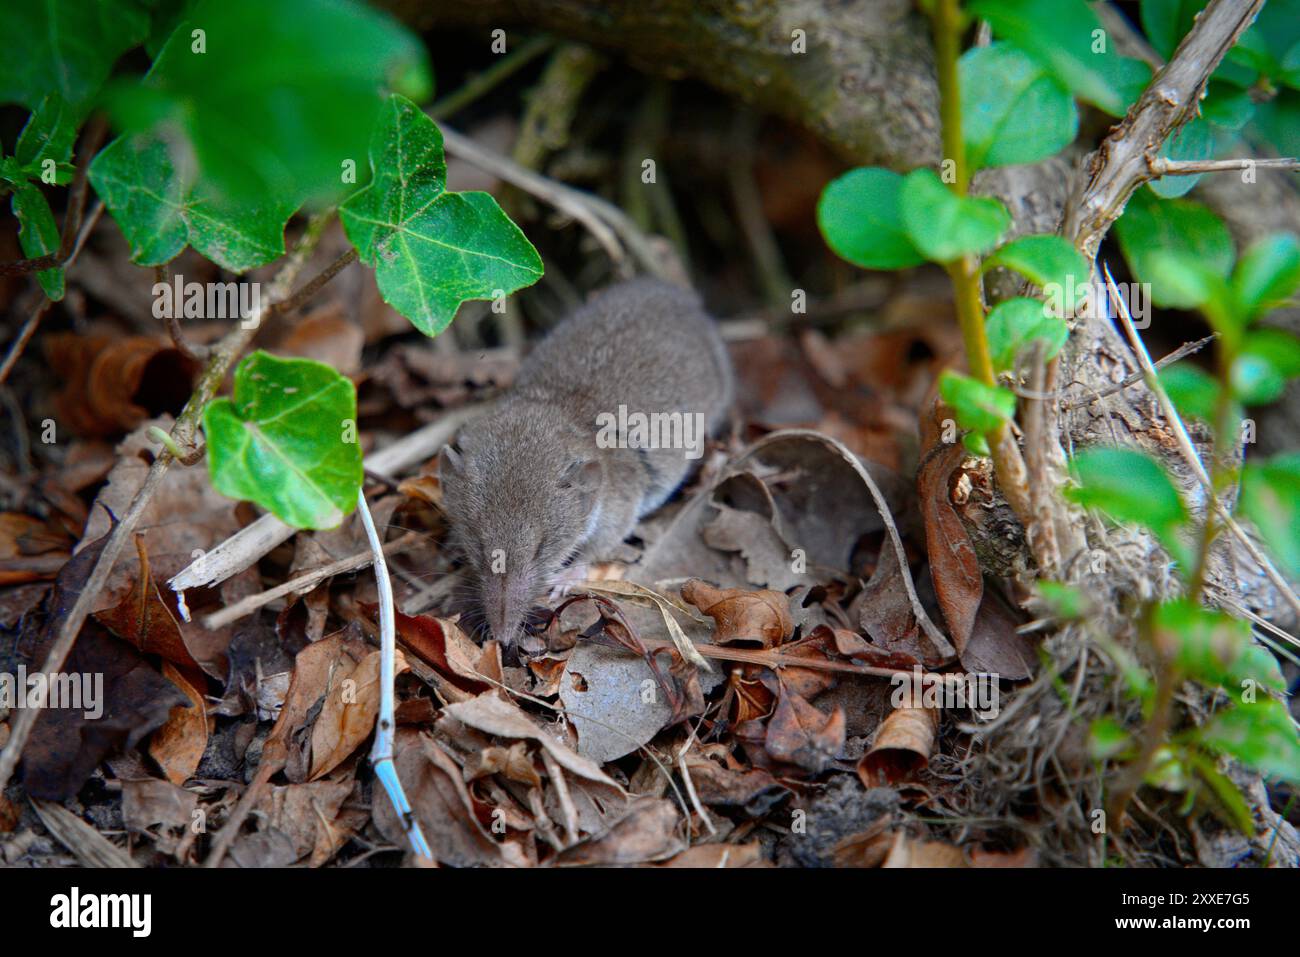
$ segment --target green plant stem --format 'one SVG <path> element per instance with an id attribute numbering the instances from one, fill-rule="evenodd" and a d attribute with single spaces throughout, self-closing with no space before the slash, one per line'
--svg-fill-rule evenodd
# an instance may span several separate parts
<path id="1" fill-rule="evenodd" d="M 955 194 L 966 196 L 969 186 L 969 177 L 962 133 L 960 90 L 958 76 L 959 45 L 962 26 L 962 17 L 958 0 L 936 0 L 932 17 L 935 41 L 937 74 L 940 97 L 941 139 L 944 159 L 953 161 L 955 165 L 954 181 L 949 184 Z"/>
<path id="2" fill-rule="evenodd" d="M 932 17 L 939 91 L 943 161 L 952 163 L 953 179 L 948 185 L 955 194 L 964 197 L 969 191 L 969 172 L 963 138 L 958 66 L 963 18 L 958 0 L 935 0 Z M 987 338 L 977 257 L 967 255 L 947 264 L 946 269 L 954 288 L 954 299 L 968 366 L 973 376 L 987 386 L 996 386 L 996 379 Z M 1033 508 L 1027 486 L 1027 473 L 1023 457 L 1007 422 L 988 434 L 990 452 L 998 484 L 1017 517 L 1028 528 L 1033 519 Z"/>

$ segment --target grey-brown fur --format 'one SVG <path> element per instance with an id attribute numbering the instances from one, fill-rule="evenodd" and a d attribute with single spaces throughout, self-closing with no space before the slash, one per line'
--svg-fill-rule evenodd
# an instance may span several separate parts
<path id="1" fill-rule="evenodd" d="M 600 414 L 617 415 L 620 404 L 630 412 L 701 413 L 708 433 L 724 419 L 733 395 L 730 363 L 715 326 L 694 293 L 658 280 L 638 279 L 610 287 L 558 325 L 527 357 L 514 386 L 491 413 L 465 426 L 454 447 L 445 449 L 438 468 L 456 543 L 477 579 L 484 614 L 494 636 L 506 646 L 513 644 L 528 608 L 571 559 L 604 559 L 626 537 L 639 517 L 659 506 L 683 481 L 692 463 L 683 448 L 601 448 L 597 442 Z"/>

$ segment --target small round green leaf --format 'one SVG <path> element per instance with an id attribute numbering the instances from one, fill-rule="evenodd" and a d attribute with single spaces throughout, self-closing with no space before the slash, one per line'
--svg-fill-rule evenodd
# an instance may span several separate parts
<path id="1" fill-rule="evenodd" d="M 1097 36 L 1106 37 L 1095 14 L 1084 2 L 1056 0 L 973 0 L 965 7 L 971 16 L 989 21 L 995 35 L 1010 42 L 1043 65 L 1052 75 L 1082 99 L 1099 107 L 1113 116 L 1122 116 L 1150 76 L 1150 68 L 1141 62 L 1120 57 L 1110 41 L 1098 47 Z"/>
<path id="2" fill-rule="evenodd" d="M 1020 351 L 1035 340 L 1042 340 L 1045 345 L 1044 358 L 1049 360 L 1057 355 L 1068 338 L 1068 328 L 1062 319 L 1049 313 L 1042 302 L 1034 299 L 1019 297 L 1001 302 L 991 310 L 986 321 L 986 332 L 994 365 L 998 371 L 1011 370 Z"/>
<path id="3" fill-rule="evenodd" d="M 1064 237 L 1053 235 L 1034 235 L 1018 238 L 1000 248 L 984 262 L 982 269 L 986 270 L 998 266 L 1006 267 L 1020 274 L 1044 290 L 1050 300 L 1059 305 L 1062 310 L 1071 312 L 1075 310 L 1079 296 L 1089 285 L 1089 267 L 1083 256 Z"/>
<path id="4" fill-rule="evenodd" d="M 1203 743 L 1221 752 L 1231 755 L 1257 771 L 1294 783 L 1300 783 L 1300 742 L 1295 725 L 1284 703 L 1274 698 L 1262 695 L 1252 704 L 1240 704 L 1219 713 L 1201 729 L 1200 738 Z"/>
<path id="5" fill-rule="evenodd" d="M 1254 524 L 1273 555 L 1291 578 L 1300 577 L 1300 454 L 1292 453 L 1261 462 L 1249 462 L 1243 467 L 1239 510 Z"/>
<path id="6" fill-rule="evenodd" d="M 953 410 L 960 426 L 978 433 L 990 432 L 1011 419 L 1015 412 L 1016 402 L 1015 394 L 1004 388 L 989 386 L 973 378 L 946 370 L 940 377 L 940 392 L 943 399 Z"/>
<path id="7" fill-rule="evenodd" d="M 1001 201 L 991 198 L 961 197 L 948 189 L 932 169 L 917 169 L 904 178 L 900 198 L 903 223 L 912 242 L 928 259 L 939 263 L 949 262 L 967 254 L 979 254 L 995 246 L 1010 225 L 1010 215 Z"/>
<path id="8" fill-rule="evenodd" d="M 1218 400 L 1220 388 L 1218 380 L 1194 364 L 1183 361 L 1159 371 L 1159 379 L 1181 416 L 1213 424 L 1215 408 Z"/>
<path id="9" fill-rule="evenodd" d="M 1226 342 L 1235 347 L 1241 336 L 1244 324 L 1228 283 L 1218 274 L 1203 264 L 1200 259 L 1185 251 L 1159 250 L 1150 254 L 1147 264 L 1148 280 L 1152 285 L 1152 300 L 1174 308 L 1201 309 Z"/>
<path id="10" fill-rule="evenodd" d="M 1052 156 L 1073 141 L 1078 128 L 1078 112 L 1069 91 L 1030 57 L 1008 44 L 997 43 L 984 47 L 974 47 L 963 54 L 959 65 L 963 131 L 968 161 L 972 169 L 1030 163 Z"/>
<path id="11" fill-rule="evenodd" d="M 1203 268 L 1222 278 L 1230 276 L 1235 256 L 1235 248 L 1231 235 L 1222 220 L 1204 205 L 1188 200 L 1161 200 L 1144 191 L 1134 194 L 1115 227 L 1121 248 L 1136 278 L 1141 282 L 1152 283 L 1152 299 L 1159 306 L 1177 306 L 1164 298 L 1164 290 L 1154 284 L 1151 258 L 1161 251 L 1185 254 L 1199 262 Z"/>
<path id="12" fill-rule="evenodd" d="M 354 507 L 363 476 L 362 455 L 356 432 L 356 393 L 352 382 L 325 364 L 305 359 L 283 359 L 258 351 L 241 361 L 235 373 L 233 398 L 213 400 L 204 411 L 210 473 L 215 489 L 232 498 L 254 501 L 293 527 L 319 529 L 336 527 Z"/>
<path id="13" fill-rule="evenodd" d="M 889 270 L 915 266 L 925 261 L 908 237 L 902 224 L 899 197 L 903 177 L 883 168 L 865 167 L 849 171 L 826 186 L 818 202 L 817 213 L 819 227 L 828 245 L 840 257 L 863 268 Z"/>
<path id="14" fill-rule="evenodd" d="M 1167 140 L 1160 152 L 1160 156 L 1173 160 L 1184 161 L 1207 160 L 1213 157 L 1216 144 L 1215 131 L 1209 122 L 1197 116 Z M 1165 176 L 1148 182 L 1149 189 L 1158 196 L 1165 198 L 1175 198 L 1185 195 L 1199 182 L 1201 174 L 1192 175 Z"/>
<path id="15" fill-rule="evenodd" d="M 1157 647 L 1163 650 L 1182 672 L 1208 685 L 1225 684 L 1232 678 L 1234 667 L 1252 642 L 1248 623 L 1184 598 L 1161 603 L 1154 611 L 1152 622 L 1154 639 Z"/>
<path id="16" fill-rule="evenodd" d="M 1232 282 L 1237 299 L 1248 316 L 1252 318 L 1292 296 L 1300 284 L 1300 242 L 1293 234 L 1279 232 L 1263 237 L 1248 248 L 1238 264 Z"/>
<path id="17" fill-rule="evenodd" d="M 1186 522 L 1187 514 L 1181 498 L 1162 466 L 1147 455 L 1132 449 L 1099 447 L 1084 451 L 1074 457 L 1071 464 L 1078 487 L 1065 490 L 1066 497 L 1084 506 L 1097 508 L 1117 522 L 1138 524 L 1150 530 L 1167 550 L 1184 568 L 1189 567 L 1191 556 L 1179 533 Z"/>

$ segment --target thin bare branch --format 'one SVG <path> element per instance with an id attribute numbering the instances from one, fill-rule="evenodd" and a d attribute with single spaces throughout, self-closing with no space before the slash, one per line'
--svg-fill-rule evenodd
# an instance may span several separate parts
<path id="1" fill-rule="evenodd" d="M 1174 160 L 1157 156 L 1148 158 L 1148 167 L 1153 178 L 1171 175 L 1176 176 L 1231 171 L 1240 171 L 1255 168 L 1290 170 L 1300 170 L 1300 159 L 1292 158 L 1241 158 L 1214 160 Z"/>
<path id="2" fill-rule="evenodd" d="M 1134 190 L 1154 177 L 1150 166 L 1166 139 L 1194 116 L 1210 74 L 1257 16 L 1265 0 L 1211 0 L 1168 62 L 1157 73 L 1127 115 L 1086 162 L 1085 174 L 1080 177 L 1066 206 L 1063 232 L 1091 261 L 1110 226 L 1121 213 Z"/>

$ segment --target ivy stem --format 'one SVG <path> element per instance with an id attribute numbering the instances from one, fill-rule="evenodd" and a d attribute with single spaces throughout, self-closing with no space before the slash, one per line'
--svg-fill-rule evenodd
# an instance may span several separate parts
<path id="1" fill-rule="evenodd" d="M 952 176 L 947 185 L 956 196 L 964 197 L 968 194 L 970 176 L 963 139 L 958 63 L 963 20 L 958 0 L 935 0 L 931 15 L 935 43 L 937 76 L 940 96 L 941 138 L 944 163 L 951 163 Z M 985 315 L 977 256 L 966 255 L 944 266 L 954 287 L 954 300 L 968 366 L 972 375 L 985 386 L 996 387 L 996 380 L 985 328 Z M 999 486 L 1016 515 L 1028 529 L 1033 519 L 1033 509 L 1027 486 L 1027 472 L 1023 457 L 1008 424 L 1004 422 L 988 434 L 990 453 Z"/>

